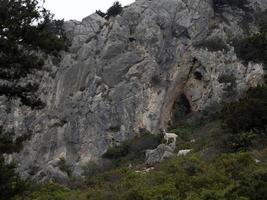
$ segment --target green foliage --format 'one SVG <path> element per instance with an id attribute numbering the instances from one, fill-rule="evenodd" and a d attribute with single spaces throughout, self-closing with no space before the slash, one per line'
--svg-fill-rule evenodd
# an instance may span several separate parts
<path id="1" fill-rule="evenodd" d="M 12 134 L 10 133 L 6 133 L 1 127 L 0 132 L 0 195 L 0 200 L 6 200 L 10 199 L 16 195 L 22 193 L 25 188 L 25 182 L 21 180 L 19 176 L 15 170 L 16 166 L 14 163 L 8 164 L 6 164 L 4 158 L 4 154 L 8 154 L 16 152 L 19 152 L 22 147 L 22 145 L 23 141 L 27 139 L 29 136 L 21 136 L 14 140 L 12 138 Z"/>
<path id="2" fill-rule="evenodd" d="M 224 41 L 224 40 L 218 37 L 214 37 L 212 38 L 206 39 L 202 41 L 196 42 L 194 45 L 194 47 L 198 48 L 202 48 L 206 49 L 205 48 L 210 51 L 228 51 L 229 48 L 228 47 Z"/>
<path id="3" fill-rule="evenodd" d="M 234 41 L 235 50 L 238 57 L 246 63 L 250 62 L 251 61 L 258 63 L 263 63 L 267 68 L 267 24 L 261 23 L 260 25 L 260 29 L 259 33 L 253 35 L 247 38 L 242 39 L 238 39 Z"/>
<path id="4" fill-rule="evenodd" d="M 103 158 L 108 159 L 110 159 L 114 161 L 116 165 L 120 165 L 132 163 L 131 164 L 138 162 L 143 162 L 145 154 L 145 150 L 150 149 L 157 147 L 160 143 L 162 139 L 162 136 L 156 135 L 151 134 L 147 132 L 145 132 L 140 136 L 138 136 L 130 140 L 124 142 L 117 146 L 112 147 L 108 149 L 106 153 L 103 156 Z"/>
<path id="5" fill-rule="evenodd" d="M 118 1 L 114 3 L 113 6 L 112 6 L 108 9 L 106 15 L 107 13 L 107 18 L 114 17 L 120 14 L 122 11 L 123 10 L 121 5 Z"/>
<path id="6" fill-rule="evenodd" d="M 17 198 L 17 200 L 41 200 L 45 199 L 58 200 L 70 200 L 74 199 L 79 200 L 168 200 L 192 200 L 190 199 L 199 200 L 265 200 L 267 197 L 267 163 L 256 163 L 248 153 L 234 153 L 232 154 L 224 154 L 219 156 L 213 160 L 206 161 L 200 156 L 195 154 L 185 157 L 168 160 L 155 167 L 155 169 L 147 173 L 137 173 L 135 169 L 121 168 L 114 169 L 97 175 L 91 183 L 90 188 L 81 191 L 71 190 L 61 186 L 50 184 L 37 187 L 29 193 Z"/>
<path id="7" fill-rule="evenodd" d="M 226 143 L 235 150 L 248 149 L 252 144 L 253 139 L 257 136 L 262 136 L 260 137 L 266 136 L 267 130 L 266 123 L 267 125 L 267 88 L 264 86 L 262 87 L 251 88 L 247 93 L 245 97 L 237 102 L 230 103 L 225 105 L 222 111 L 222 121 L 224 129 L 226 129 L 226 133 L 228 133 L 228 137 Z"/>
<path id="8" fill-rule="evenodd" d="M 39 85 L 37 84 L 28 83 L 24 86 L 11 84 L 8 85 L 4 84 L 5 85 L 0 85 L 0 94 L 5 94 L 9 99 L 14 98 L 20 98 L 22 104 L 23 104 L 32 108 L 33 109 L 42 109 L 45 105 L 35 93 L 38 91 L 39 87 Z"/>
<path id="9" fill-rule="evenodd" d="M 248 131 L 250 132 L 242 132 L 235 134 L 230 134 L 227 138 L 226 142 L 229 147 L 234 150 L 244 150 L 248 149 L 253 145 L 253 141 L 257 138 L 257 134 L 256 134 L 252 131 Z"/>
<path id="10" fill-rule="evenodd" d="M 232 132 L 235 133 L 251 131 L 262 132 L 266 132 L 267 116 L 267 87 L 258 87 L 256 88 L 251 88 L 247 93 L 245 98 L 241 99 L 237 102 L 230 103 L 225 106 L 222 112 L 222 118 L 224 126 Z"/>
<path id="11" fill-rule="evenodd" d="M 85 178 L 86 184 L 88 185 L 92 185 L 94 182 L 94 177 L 102 173 L 110 170 L 115 168 L 115 166 L 112 160 L 104 159 L 103 159 L 96 162 L 92 161 L 88 162 L 83 168 L 83 175 Z"/>
<path id="12" fill-rule="evenodd" d="M 32 192 L 30 192 L 30 194 L 16 197 L 15 200 L 73 200 L 78 198 L 78 191 L 74 191 L 67 188 L 66 187 L 55 184 L 47 184 L 45 185 L 35 186 Z"/>
<path id="13" fill-rule="evenodd" d="M 40 56 L 37 52 L 40 50 L 46 53 L 52 53 L 56 56 L 59 50 L 66 49 L 67 45 L 66 38 L 62 26 L 64 21 L 58 20 L 52 20 L 53 17 L 50 12 L 44 9 L 40 10 L 37 0 L 1 0 L 0 5 L 0 78 L 3 82 L 0 86 L 0 95 L 5 95 L 11 98 L 20 98 L 22 104 L 29 106 L 32 108 L 40 108 L 43 106 L 41 101 L 37 97 L 35 92 L 39 89 L 35 87 L 28 87 L 30 83 L 25 80 L 25 77 L 41 69 L 44 63 Z M 37 85 L 39 84 L 35 83 L 33 84 Z"/>
<path id="14" fill-rule="evenodd" d="M 63 21 L 53 21 L 50 12 L 44 9 L 39 8 L 37 0 L 0 0 L 0 77 L 1 81 L 0 88 L 0 95 L 5 95 L 9 100 L 13 98 L 19 98 L 23 105 L 29 106 L 33 109 L 42 108 L 44 105 L 37 95 L 38 87 L 38 83 L 34 83 L 30 82 L 28 76 L 34 73 L 42 68 L 44 62 L 38 52 L 53 53 L 56 57 L 59 50 L 65 49 L 66 45 L 66 39 L 62 27 Z M 22 193 L 25 188 L 25 182 L 20 179 L 15 169 L 16 167 L 15 163 L 6 164 L 4 160 L 4 154 L 18 153 L 21 150 L 23 141 L 28 139 L 29 135 L 20 137 L 13 139 L 14 134 L 6 132 L 1 128 L 0 133 L 0 199 L 8 200 L 17 195 Z"/>
<path id="15" fill-rule="evenodd" d="M 236 78 L 233 76 L 227 74 L 223 74 L 218 77 L 218 82 L 221 83 L 231 83 L 231 85 L 234 85 L 236 82 Z"/>
<path id="16" fill-rule="evenodd" d="M 58 164 L 60 170 L 67 173 L 69 177 L 73 174 L 72 173 L 70 165 L 69 166 L 64 158 L 60 158 L 60 160 Z"/>
<path id="17" fill-rule="evenodd" d="M 22 193 L 25 189 L 25 185 L 24 181 L 21 180 L 19 176 L 15 171 L 15 167 L 17 167 L 13 164 L 6 164 L 2 155 L 0 155 L 0 196 L 0 200 L 8 200 L 17 195 Z"/>
<path id="18" fill-rule="evenodd" d="M 75 196 L 75 199 L 80 200 L 84 199 L 91 200 L 179 200 L 183 199 L 188 200 L 234 200 L 265 200 L 267 192 L 267 172 L 266 163 L 257 164 L 248 154 L 240 153 L 235 154 L 225 154 L 212 161 L 206 161 L 197 155 L 193 155 L 183 158 L 176 158 L 165 162 L 161 164 L 154 170 L 148 173 L 138 173 L 133 170 L 124 168 L 113 170 L 99 175 L 95 178 L 95 182 L 88 190 L 79 192 L 83 194 L 77 195 L 77 191 L 73 191 L 54 185 L 44 186 L 24 197 L 25 200 L 37 199 L 41 200 L 45 198 L 50 199 L 68 199 Z"/>
<path id="19" fill-rule="evenodd" d="M 103 158 L 112 159 L 118 159 L 125 156 L 129 153 L 129 142 L 125 142 L 121 144 L 120 145 L 109 148 L 105 154 L 104 153 Z"/>
<path id="20" fill-rule="evenodd" d="M 249 1 L 247 0 L 213 0 L 213 5 L 216 12 L 220 12 L 224 7 L 228 6 L 234 8 L 232 9 L 237 9 L 237 8 L 241 9 L 245 11 L 250 11 L 251 9 L 249 7 Z"/>
<path id="21" fill-rule="evenodd" d="M 114 17 L 118 15 L 122 12 L 123 9 L 121 5 L 117 0 L 107 11 L 106 13 L 102 12 L 101 10 L 97 10 L 96 13 L 97 14 L 102 17 L 108 20 L 110 17 Z"/>

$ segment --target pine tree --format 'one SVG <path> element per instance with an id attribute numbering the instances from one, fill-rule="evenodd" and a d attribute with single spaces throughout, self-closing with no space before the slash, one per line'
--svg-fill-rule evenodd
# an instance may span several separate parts
<path id="1" fill-rule="evenodd" d="M 53 15 L 47 10 L 38 6 L 38 0 L 0 0 L 0 78 L 1 82 L 0 87 L 0 95 L 5 95 L 9 98 L 20 98 L 22 104 L 35 108 L 41 108 L 43 104 L 36 94 L 38 87 L 37 83 L 33 84 L 29 82 L 25 84 L 25 79 L 22 85 L 22 80 L 30 74 L 41 69 L 44 63 L 42 59 L 37 53 L 39 51 L 56 55 L 58 51 L 66 48 L 66 38 L 62 29 L 62 25 L 63 21 L 59 20 L 57 21 L 53 20 Z"/>

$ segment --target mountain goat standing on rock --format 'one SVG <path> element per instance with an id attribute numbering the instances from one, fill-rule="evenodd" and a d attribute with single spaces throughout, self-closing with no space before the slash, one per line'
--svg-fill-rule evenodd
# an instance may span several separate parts
<path id="1" fill-rule="evenodd" d="M 167 145 L 171 139 L 172 140 L 173 140 L 174 145 L 176 142 L 177 135 L 174 133 L 167 133 L 165 129 L 162 129 L 162 132 L 164 136 L 164 140 L 165 138 Z"/>

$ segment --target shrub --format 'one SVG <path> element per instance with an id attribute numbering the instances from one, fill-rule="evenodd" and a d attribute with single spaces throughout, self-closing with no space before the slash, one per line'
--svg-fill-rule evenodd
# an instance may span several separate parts
<path id="1" fill-rule="evenodd" d="M 250 132 L 243 132 L 236 134 L 230 134 L 228 137 L 225 145 L 229 147 L 233 150 L 236 151 L 248 150 L 253 144 L 254 139 L 256 139 L 257 135 L 252 131 L 248 131 Z"/>
<path id="2" fill-rule="evenodd" d="M 87 179 L 92 177 L 109 170 L 114 168 L 113 162 L 107 159 L 103 159 L 96 162 L 97 161 L 91 161 L 86 164 L 83 168 L 83 176 L 87 177 L 85 178 Z"/>
<path id="3" fill-rule="evenodd" d="M 263 63 L 267 68 L 267 47 L 266 49 L 267 43 L 267 25 L 263 24 L 262 24 L 260 28 L 260 32 L 251 36 L 247 38 L 234 40 L 233 42 L 238 59 L 239 58 L 245 62 L 246 64 L 250 61 L 252 61 L 258 63 Z"/>
<path id="4" fill-rule="evenodd" d="M 37 91 L 34 87 L 29 91 L 25 83 L 30 82 L 24 79 L 29 75 L 34 74 L 37 70 L 41 70 L 44 62 L 40 55 L 36 52 L 40 51 L 57 56 L 59 51 L 67 49 L 67 43 L 63 28 L 63 20 L 53 20 L 53 15 L 48 10 L 39 8 L 39 0 L 23 0 L 18 1 L 10 0 L 4 0 L 0 2 L 0 22 L 1 26 L 0 33 L 0 43 L 1 55 L 0 64 L 1 68 L 0 73 L 0 79 L 4 80 L 0 85 L 0 95 L 5 95 L 11 98 L 20 98 L 22 104 L 29 106 L 32 108 L 43 107 L 42 102 L 37 97 Z M 19 90 L 25 90 L 22 92 Z"/>
<path id="5" fill-rule="evenodd" d="M 15 196 L 22 193 L 25 190 L 26 186 L 26 182 L 20 179 L 19 175 L 16 171 L 16 167 L 15 163 L 5 164 L 4 154 L 18 153 L 22 148 L 22 143 L 30 136 L 22 136 L 15 139 L 11 136 L 14 134 L 5 132 L 1 126 L 0 128 L 0 195 L 0 200 L 3 200 L 10 199 Z"/>
<path id="6" fill-rule="evenodd" d="M 215 11 L 221 11 L 224 7 L 229 6 L 233 8 L 234 9 L 238 8 L 243 10 L 246 11 L 250 11 L 251 9 L 249 7 L 249 1 L 247 0 L 213 0 L 213 4 Z"/>
<path id="7" fill-rule="evenodd" d="M 206 48 L 210 51 L 224 51 L 222 50 L 228 51 L 228 47 L 224 41 L 223 40 L 223 39 L 216 37 L 215 37 L 201 41 L 195 43 L 194 46 L 194 47 L 199 48 Z"/>
<path id="8" fill-rule="evenodd" d="M 122 11 L 123 10 L 121 5 L 118 1 L 114 3 L 113 6 L 112 6 L 107 10 L 106 17 L 108 20 L 110 17 L 114 17 L 120 14 Z"/>
<path id="9" fill-rule="evenodd" d="M 237 133 L 251 131 L 255 131 L 264 132 L 266 131 L 267 117 L 267 87 L 256 87 L 258 88 L 253 88 L 248 91 L 246 97 L 245 97 L 237 102 L 235 102 L 225 105 L 222 111 L 222 117 L 223 125 L 233 133 Z"/>
<path id="10" fill-rule="evenodd" d="M 60 158 L 60 160 L 58 164 L 60 170 L 67 173 L 68 176 L 70 177 L 72 173 L 70 165 L 69 166 L 64 158 Z"/>
<path id="11" fill-rule="evenodd" d="M 43 185 L 30 192 L 22 198 L 16 200 L 50 199 L 65 200 L 75 199 L 80 200 L 84 199 L 93 200 L 114 200 L 118 199 L 141 200 L 153 200 L 157 199 L 162 200 L 164 199 L 169 200 L 188 199 L 206 200 L 210 199 L 215 200 L 229 200 L 236 199 L 243 200 L 247 199 L 256 200 L 265 200 L 267 196 L 267 172 L 266 163 L 258 163 L 257 165 L 250 155 L 245 153 L 235 153 L 233 154 L 224 154 L 211 161 L 205 161 L 198 155 L 192 155 L 188 157 L 172 159 L 164 162 L 159 165 L 153 170 L 148 173 L 137 173 L 133 170 L 124 168 L 119 169 L 115 169 L 109 172 L 104 173 L 97 176 L 94 183 L 89 189 L 80 191 L 70 190 L 61 186 L 51 184 L 47 185 Z"/>
<path id="12" fill-rule="evenodd" d="M 37 185 L 33 186 L 33 188 L 23 195 L 19 196 L 16 197 L 15 200 L 60 200 L 66 200 L 81 199 L 77 196 L 79 196 L 79 193 L 73 190 L 71 190 L 63 186 L 57 184 L 53 184 L 51 183 L 49 184 Z"/>
<path id="13" fill-rule="evenodd" d="M 106 159 L 110 159 L 114 161 L 117 166 L 118 164 L 118 166 L 131 163 L 131 164 L 143 162 L 145 157 L 145 150 L 149 149 L 153 149 L 157 147 L 161 142 L 162 140 L 162 136 L 160 135 L 154 135 L 148 132 L 144 132 L 141 136 L 137 136 L 130 140 L 126 141 L 121 144 L 120 145 L 109 148 L 105 154 L 104 153 L 102 157 Z"/>
<path id="14" fill-rule="evenodd" d="M 233 75 L 223 74 L 218 77 L 218 82 L 221 83 L 228 83 L 235 84 L 236 83 L 236 79 Z"/>
<path id="15" fill-rule="evenodd" d="M 120 145 L 109 148 L 105 154 L 104 153 L 102 157 L 108 159 L 118 159 L 127 155 L 128 155 L 129 151 L 129 146 L 128 142 L 125 142 L 121 144 Z"/>
<path id="16" fill-rule="evenodd" d="M 96 13 L 97 14 L 103 18 L 107 19 L 107 21 L 110 17 L 114 17 L 118 15 L 122 12 L 123 9 L 120 3 L 118 1 L 116 2 L 108 9 L 106 13 L 102 12 L 101 10 L 97 10 Z"/>
<path id="17" fill-rule="evenodd" d="M 241 99 L 237 102 L 230 103 L 225 105 L 222 111 L 222 122 L 223 128 L 227 131 L 225 132 L 228 136 L 225 142 L 229 146 L 235 151 L 244 149 L 248 149 L 252 144 L 253 139 L 259 136 L 267 136 L 267 87 L 257 87 L 249 90 L 244 98 Z"/>
<path id="18" fill-rule="evenodd" d="M 106 16 L 106 13 L 105 13 L 100 10 L 96 10 L 96 14 L 97 14 L 103 18 L 107 17 Z"/>

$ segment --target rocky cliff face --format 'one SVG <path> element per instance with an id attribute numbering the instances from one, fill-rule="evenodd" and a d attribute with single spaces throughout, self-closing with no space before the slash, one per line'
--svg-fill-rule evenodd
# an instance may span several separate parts
<path id="1" fill-rule="evenodd" d="M 20 173 L 25 177 L 32 176 L 39 180 L 56 177 L 66 177 L 67 175 L 59 170 L 58 163 L 60 158 L 64 158 L 72 168 L 74 174 L 80 175 L 81 171 L 81 166 L 92 160 L 97 160 L 110 146 L 133 137 L 143 128 L 157 134 L 159 128 L 166 127 L 172 115 L 173 107 L 181 96 L 190 104 L 190 113 L 198 113 L 211 110 L 222 102 L 238 99 L 249 87 L 259 84 L 262 78 L 263 72 L 261 64 L 251 63 L 244 65 L 237 57 L 231 43 L 231 39 L 258 31 L 254 22 L 246 23 L 244 17 L 249 14 L 239 9 L 225 8 L 219 16 L 214 11 L 211 0 L 138 0 L 131 5 L 124 8 L 122 14 L 107 21 L 96 14 L 91 15 L 80 22 L 76 21 L 70 21 L 65 24 L 65 29 L 72 42 L 68 52 L 62 52 L 62 59 L 58 64 L 48 57 L 44 71 L 29 78 L 40 79 L 41 83 L 39 94 L 47 106 L 43 110 L 35 111 L 19 105 L 19 100 L 9 102 L 5 97 L 1 97 L 1 122 L 18 134 L 24 134 L 30 131 L 32 135 L 21 154 L 11 156 L 18 160 Z M 250 5 L 259 12 L 267 7 L 265 0 L 254 1 Z M 213 42 L 221 45 L 212 46 Z"/>

